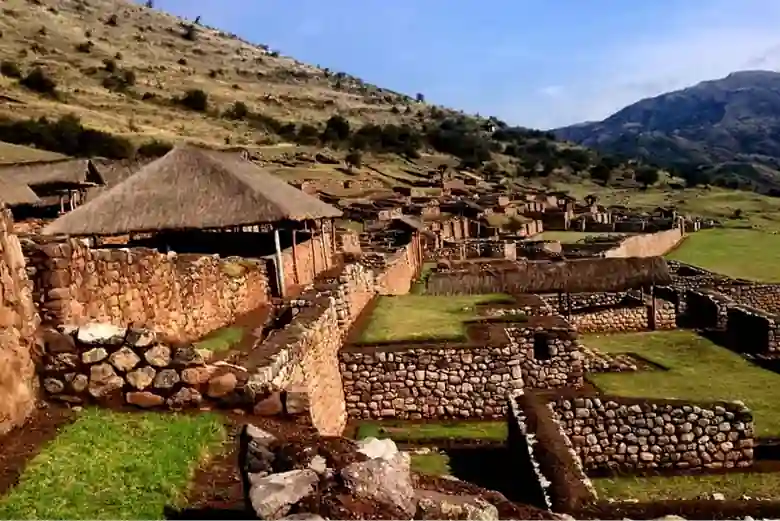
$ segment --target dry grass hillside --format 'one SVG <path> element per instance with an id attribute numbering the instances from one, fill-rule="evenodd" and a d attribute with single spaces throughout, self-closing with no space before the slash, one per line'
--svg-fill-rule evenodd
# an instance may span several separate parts
<path id="1" fill-rule="evenodd" d="M 13 74 L 0 76 L 0 116 L 19 118 L 75 114 L 88 127 L 126 135 L 144 135 L 170 141 L 180 138 L 225 145 L 226 139 L 237 146 L 268 142 L 268 134 L 248 123 L 219 116 L 236 101 L 244 102 L 249 110 L 286 122 L 320 122 L 337 113 L 354 123 L 400 123 L 414 120 L 418 112 L 431 109 L 407 96 L 374 87 L 340 72 L 322 70 L 241 40 L 232 35 L 183 20 L 152 8 L 122 0 L 4 0 L 0 5 L 0 60 L 17 66 L 22 76 L 39 66 L 57 82 L 58 100 L 27 90 Z M 170 102 L 172 98 L 198 88 L 208 95 L 208 111 L 191 111 Z M 124 85 L 125 71 L 132 71 L 134 81 Z"/>

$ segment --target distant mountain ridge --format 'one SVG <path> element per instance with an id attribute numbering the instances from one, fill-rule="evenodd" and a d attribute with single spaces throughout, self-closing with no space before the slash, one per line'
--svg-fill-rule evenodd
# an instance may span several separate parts
<path id="1" fill-rule="evenodd" d="M 606 152 L 631 157 L 638 157 L 666 167 L 676 167 L 689 177 L 698 171 L 699 181 L 709 181 L 732 187 L 749 187 L 761 192 L 780 194 L 780 72 L 755 70 L 735 72 L 721 79 L 704 81 L 691 87 L 648 98 L 628 106 L 602 121 L 578 124 L 554 130 L 557 137 Z"/>

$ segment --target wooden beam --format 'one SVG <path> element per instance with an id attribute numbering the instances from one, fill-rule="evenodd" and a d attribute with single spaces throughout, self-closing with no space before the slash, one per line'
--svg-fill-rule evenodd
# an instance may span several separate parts
<path id="1" fill-rule="evenodd" d="M 285 297 L 286 291 L 284 280 L 284 271 L 280 240 L 279 233 L 279 229 L 275 227 L 274 232 L 274 238 L 276 254 L 277 272 L 277 276 L 280 296 L 283 298 Z"/>

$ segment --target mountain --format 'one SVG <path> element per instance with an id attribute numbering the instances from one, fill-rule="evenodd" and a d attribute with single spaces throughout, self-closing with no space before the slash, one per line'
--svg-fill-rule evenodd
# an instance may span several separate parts
<path id="1" fill-rule="evenodd" d="M 676 166 L 690 177 L 694 171 L 700 180 L 706 180 L 732 187 L 749 187 L 758 191 L 775 193 L 780 191 L 780 73 L 769 71 L 740 71 L 717 80 L 703 82 L 691 87 L 642 100 L 623 109 L 602 121 L 579 124 L 552 131 L 557 137 L 606 152 L 631 157 L 639 157 L 664 166 Z"/>

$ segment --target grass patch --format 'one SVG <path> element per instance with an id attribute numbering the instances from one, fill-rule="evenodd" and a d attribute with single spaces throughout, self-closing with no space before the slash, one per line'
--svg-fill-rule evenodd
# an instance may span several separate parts
<path id="1" fill-rule="evenodd" d="M 696 265 L 732 277 L 771 282 L 780 282 L 780 265 L 776 261 L 780 256 L 780 236 L 759 231 L 734 229 L 712 229 L 693 233 L 675 250 L 669 254 L 668 258 Z"/>
<path id="2" fill-rule="evenodd" d="M 464 321 L 477 318 L 475 306 L 482 303 L 498 303 L 511 301 L 509 296 L 498 294 L 492 295 L 446 296 L 411 295 L 379 297 L 367 324 L 361 333 L 360 342 L 366 343 L 410 340 L 466 340 L 466 331 Z"/>
<path id="3" fill-rule="evenodd" d="M 623 396 L 689 400 L 703 402 L 741 400 L 753 411 L 757 436 L 780 436 L 780 405 L 775 390 L 780 384 L 780 375 L 756 366 L 738 355 L 690 331 L 672 331 L 666 332 L 632 333 L 601 336 L 585 336 L 583 342 L 588 346 L 610 353 L 635 353 L 670 370 L 629 373 L 606 373 L 589 375 L 589 379 L 605 393 Z"/>
<path id="4" fill-rule="evenodd" d="M 241 341 L 244 335 L 244 328 L 233 326 L 220 329 L 208 335 L 203 339 L 195 343 L 194 347 L 198 349 L 206 349 L 213 352 L 219 352 L 226 351 Z"/>
<path id="5" fill-rule="evenodd" d="M 738 500 L 743 495 L 753 498 L 776 498 L 780 485 L 780 473 L 732 473 L 728 474 L 708 475 L 673 476 L 633 477 L 632 476 L 591 479 L 600 498 L 608 498 L 620 501 L 634 499 L 644 502 L 664 500 L 684 500 L 695 499 L 701 496 L 722 493 L 726 500 Z"/>
<path id="6" fill-rule="evenodd" d="M 91 408 L 83 411 L 75 422 L 67 427 L 32 460 L 25 470 L 18 485 L 0 500 L 0 519 L 162 519 L 165 505 L 180 505 L 193 472 L 208 453 L 220 447 L 225 435 L 223 423 L 213 414 L 188 415 L 144 413 L 132 414 L 112 412 L 104 409 Z"/>
<path id="7" fill-rule="evenodd" d="M 506 441 L 508 434 L 506 422 L 475 421 L 429 422 L 421 423 L 397 421 L 387 421 L 383 422 L 365 422 L 360 424 L 357 431 L 357 439 L 371 437 L 380 438 L 390 438 L 397 442 L 408 441 L 419 441 L 427 439 L 441 439 L 472 440 L 477 439 Z"/>
<path id="8" fill-rule="evenodd" d="M 411 470 L 418 473 L 436 476 L 444 476 L 451 475 L 451 469 L 449 465 L 450 458 L 446 453 L 440 452 L 433 452 L 426 454 L 412 454 L 410 460 L 411 465 Z"/>
<path id="9" fill-rule="evenodd" d="M 427 282 L 433 269 L 437 266 L 437 263 L 429 263 L 431 262 L 423 264 L 418 280 L 413 283 L 409 293 L 416 295 L 421 295 L 425 294 Z"/>

